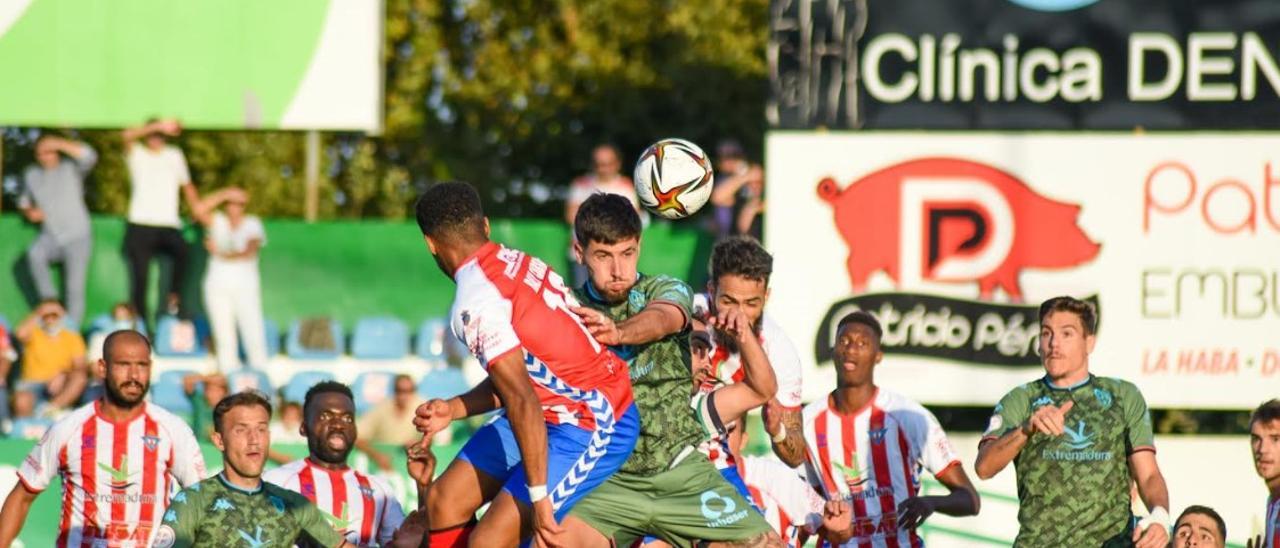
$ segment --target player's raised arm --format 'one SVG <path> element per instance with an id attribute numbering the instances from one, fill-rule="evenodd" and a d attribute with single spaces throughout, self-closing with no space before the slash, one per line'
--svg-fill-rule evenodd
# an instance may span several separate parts
<path id="1" fill-rule="evenodd" d="M 447 428 L 451 421 L 484 413 L 500 408 L 502 404 L 491 377 L 485 379 L 470 390 L 447 400 L 441 399 L 433 399 L 417 407 L 414 424 L 424 435 L 423 443 L 427 445 L 434 434 Z"/>
<path id="2" fill-rule="evenodd" d="M 616 323 L 605 313 L 585 307 L 570 307 L 573 312 L 578 315 L 593 337 L 602 344 L 609 346 L 646 344 L 656 341 L 685 329 L 689 322 L 688 317 L 682 307 L 669 302 L 659 301 L 650 303 L 639 313 L 620 323 Z"/>
<path id="3" fill-rule="evenodd" d="M 742 382 L 719 387 L 707 401 L 713 405 L 718 416 L 725 423 L 734 421 L 742 417 L 746 412 L 764 405 L 774 397 L 777 391 L 777 379 L 769 359 L 745 316 L 734 308 L 722 312 L 716 317 L 709 320 L 717 329 L 733 335 L 740 348 L 744 373 Z"/>

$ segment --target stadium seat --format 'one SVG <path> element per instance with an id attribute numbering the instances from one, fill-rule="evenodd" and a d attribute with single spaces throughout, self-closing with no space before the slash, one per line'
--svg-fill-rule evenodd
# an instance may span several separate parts
<path id="1" fill-rule="evenodd" d="M 2 314 L 0 314 L 0 327 L 2 327 L 8 330 L 10 326 L 6 317 Z"/>
<path id="2" fill-rule="evenodd" d="M 461 370 L 454 367 L 446 366 L 431 371 L 421 380 L 418 386 L 419 396 L 424 399 L 443 398 L 449 398 L 464 393 L 472 387 L 466 380 Z"/>
<path id="3" fill-rule="evenodd" d="M 445 342 L 448 335 L 448 328 L 446 320 L 442 318 L 432 318 L 424 321 L 418 329 L 415 345 L 415 354 L 423 359 L 431 361 L 444 361 L 446 357 L 446 351 Z"/>
<path id="4" fill-rule="evenodd" d="M 320 382 L 328 380 L 334 380 L 334 374 L 324 371 L 309 370 L 295 373 L 289 380 L 282 389 L 285 401 L 303 403 L 307 391 L 314 385 Z"/>
<path id="5" fill-rule="evenodd" d="M 281 338 L 279 324 L 270 318 L 264 318 L 264 333 L 266 340 L 266 352 L 269 359 L 279 354 Z M 246 351 L 243 338 L 238 338 L 238 344 L 239 348 L 238 353 L 242 363 L 257 367 L 263 367 L 267 364 L 248 364 Z"/>
<path id="6" fill-rule="evenodd" d="M 191 322 L 191 330 L 183 328 L 176 329 L 181 321 L 176 317 L 167 315 L 161 317 L 157 323 L 157 332 L 153 342 L 155 354 L 160 356 L 181 357 L 202 357 L 208 354 L 204 341 L 208 333 L 207 324 L 199 319 Z"/>
<path id="7" fill-rule="evenodd" d="M 360 319 L 356 324 L 352 339 L 351 352 L 353 357 L 360 359 L 399 359 L 405 357 L 409 350 L 409 334 L 408 327 L 398 319 L 390 317 L 370 317 Z"/>
<path id="8" fill-rule="evenodd" d="M 303 346 L 301 339 L 302 320 L 294 320 L 290 325 L 285 343 L 286 354 L 291 358 L 305 360 L 330 360 L 338 358 L 345 352 L 345 342 L 343 336 L 342 326 L 335 320 L 330 322 L 330 330 L 334 346 L 333 350 L 310 349 Z"/>
<path id="9" fill-rule="evenodd" d="M 249 390 L 255 390 L 271 396 L 273 391 L 271 383 L 266 373 L 260 370 L 251 368 L 245 368 L 240 370 L 234 371 L 226 375 L 228 389 L 230 393 L 237 393 Z"/>
<path id="10" fill-rule="evenodd" d="M 114 322 L 111 314 L 100 314 L 92 319 L 89 323 L 86 334 L 91 337 L 95 334 L 101 333 L 105 335 L 114 330 Z M 148 333 L 145 323 L 141 322 L 135 322 L 135 329 L 144 335 Z"/>
<path id="11" fill-rule="evenodd" d="M 169 411 L 180 415 L 189 416 L 192 412 L 192 406 L 189 398 L 183 388 L 183 378 L 187 375 L 195 372 L 188 370 L 171 370 L 161 373 L 151 386 L 150 391 L 151 402 Z"/>
<path id="12" fill-rule="evenodd" d="M 393 394 L 395 385 L 394 381 L 396 373 L 387 371 L 369 371 L 360 373 L 350 386 L 353 392 L 357 413 L 362 414 L 388 398 Z"/>
<path id="13" fill-rule="evenodd" d="M 13 420 L 8 435 L 11 438 L 16 439 L 37 440 L 43 437 L 46 431 L 53 426 L 55 421 L 49 418 L 39 417 L 24 417 Z"/>

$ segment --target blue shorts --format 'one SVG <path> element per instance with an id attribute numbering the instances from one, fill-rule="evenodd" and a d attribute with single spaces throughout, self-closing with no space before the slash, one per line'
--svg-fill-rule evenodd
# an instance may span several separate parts
<path id="1" fill-rule="evenodd" d="M 620 468 L 630 455 L 638 439 L 640 424 L 639 412 L 633 404 L 611 425 L 599 420 L 597 430 L 593 432 L 572 424 L 547 424 L 548 461 L 547 466 L 547 487 L 557 520 L 562 520 L 576 503 Z M 457 456 L 484 473 L 504 483 L 503 488 L 519 502 L 530 504 L 522 458 L 508 419 L 505 415 L 499 415 L 475 432 Z"/>
<path id="2" fill-rule="evenodd" d="M 752 507 L 758 512 L 763 514 L 763 510 L 758 507 L 755 501 L 740 475 L 736 466 L 719 469 L 722 477 L 738 491 L 744 499 L 751 503 Z"/>

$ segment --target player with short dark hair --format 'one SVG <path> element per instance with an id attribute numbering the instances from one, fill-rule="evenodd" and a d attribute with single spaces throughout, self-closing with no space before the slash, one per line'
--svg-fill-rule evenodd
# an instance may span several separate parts
<path id="1" fill-rule="evenodd" d="M 57 544 L 63 546 L 115 543 L 125 546 L 149 546 L 169 502 L 171 480 L 188 487 L 204 479 L 204 462 L 194 435 L 184 420 L 145 400 L 150 385 L 151 345 L 147 338 L 134 330 L 120 330 L 107 335 L 97 367 L 105 389 L 102 398 L 79 408 L 58 421 L 35 446 L 18 470 L 18 482 L 5 500 L 0 516 L 0 546 L 8 546 L 15 540 L 36 497 L 48 487 L 55 475 L 60 477 L 63 488 L 63 502 Z"/>
<path id="2" fill-rule="evenodd" d="M 764 408 L 765 430 L 770 435 L 774 452 L 783 462 L 792 467 L 801 465 L 805 458 L 805 444 L 801 422 L 802 399 L 802 385 L 799 355 L 789 337 L 765 312 L 773 263 L 773 258 L 756 239 L 748 236 L 734 236 L 718 242 L 713 248 L 709 264 L 708 294 L 695 296 L 694 317 L 701 320 L 728 314 L 743 314 L 776 375 L 777 393 Z M 735 335 L 727 332 L 722 326 L 707 322 L 706 329 L 710 343 L 710 379 L 717 383 L 730 384 L 743 380 L 744 368 L 741 346 Z M 737 467 L 728 437 L 717 437 L 701 445 L 701 449 L 720 470 L 728 470 Z"/>
<path id="3" fill-rule="evenodd" d="M 450 316 L 453 333 L 465 343 L 490 375 L 470 392 L 447 400 L 436 399 L 419 406 L 415 423 L 428 438 L 457 419 L 501 408 L 506 412 L 477 431 L 431 488 L 429 507 L 432 546 L 455 546 L 469 536 L 472 545 L 507 546 L 534 535 L 546 544 L 561 544 L 564 531 L 558 523 L 576 503 L 612 475 L 630 455 L 640 430 L 640 418 L 633 403 L 627 364 L 595 340 L 571 309 L 579 304 L 560 277 L 542 260 L 489 241 L 489 224 L 475 190 L 463 182 L 435 184 L 418 199 L 415 212 L 426 244 L 440 269 L 458 285 Z M 492 503 L 472 533 L 473 513 L 489 499 Z"/>
<path id="4" fill-rule="evenodd" d="M 1088 302 L 1065 296 L 1046 300 L 1040 307 L 1039 353 L 1046 373 L 1041 379 L 1016 387 L 999 401 L 980 445 L 975 467 L 980 478 L 991 478 L 1011 462 L 1015 463 L 1020 501 L 1017 546 L 1073 546 L 1135 543 L 1140 548 L 1164 547 L 1168 541 L 1168 488 L 1156 461 L 1151 419 L 1145 400 L 1136 386 L 1126 381 L 1091 374 L 1088 360 L 1096 342 L 1097 314 Z M 1130 497 L 1130 481 L 1136 482 L 1139 492 L 1151 515 L 1134 525 Z"/>
<path id="5" fill-rule="evenodd" d="M 1265 515 L 1266 523 L 1265 537 L 1256 546 L 1264 546 L 1268 548 L 1280 548 L 1280 399 L 1272 399 L 1260 405 L 1252 412 L 1249 423 L 1251 447 L 1256 472 L 1263 481 L 1269 493 Z"/>
<path id="6" fill-rule="evenodd" d="M 1171 548 L 1223 548 L 1225 544 L 1227 531 L 1225 521 L 1214 509 L 1205 506 L 1193 505 L 1188 507 L 1180 514 L 1175 523 L 1173 537 L 1171 544 Z"/>
<path id="7" fill-rule="evenodd" d="M 805 438 L 808 442 L 807 477 L 812 485 L 840 507 L 838 514 L 846 514 L 840 525 L 826 525 L 822 534 L 831 543 L 850 547 L 879 545 L 879 538 L 892 545 L 922 546 L 916 531 L 935 511 L 952 516 L 976 516 L 981 502 L 946 435 L 934 415 L 919 403 L 875 384 L 874 371 L 883 358 L 881 343 L 882 329 L 877 319 L 865 311 L 856 311 L 839 320 L 833 353 L 837 384 L 827 397 L 804 407 Z M 950 491 L 947 495 L 920 496 L 921 474 L 925 469 Z"/>
<path id="8" fill-rule="evenodd" d="M 597 193 L 586 200 L 577 211 L 575 251 L 588 268 L 588 281 L 575 293 L 586 306 L 574 309 L 597 340 L 628 361 L 636 402 L 643 418 L 636 449 L 618 472 L 575 507 L 565 525 L 575 536 L 572 546 L 629 545 L 648 534 L 682 547 L 698 541 L 765 541 L 769 528 L 760 515 L 749 511 L 749 501 L 719 475 L 715 467 L 694 449 L 706 436 L 690 404 L 691 375 L 690 350 L 692 291 L 687 284 L 667 276 L 648 276 L 637 270 L 641 249 L 642 221 L 624 197 Z M 714 496 L 719 507 L 739 510 L 707 515 L 707 496 Z M 767 392 L 760 402 L 766 401 L 776 389 L 770 370 Z M 580 520 L 600 535 L 576 527 Z"/>
<path id="9" fill-rule="evenodd" d="M 308 457 L 290 462 L 265 473 L 262 480 L 299 493 L 325 513 L 334 529 L 342 533 L 349 543 L 359 546 L 385 545 L 390 542 L 395 531 L 404 521 L 404 512 L 390 485 L 381 477 L 365 474 L 347 466 L 347 458 L 355 447 L 358 434 L 355 418 L 355 405 L 351 389 L 347 385 L 334 381 L 322 381 L 312 386 L 305 395 L 303 406 L 304 419 L 300 431 L 307 441 L 309 452 Z"/>
<path id="10" fill-rule="evenodd" d="M 220 547 L 243 542 L 251 546 L 286 546 L 299 542 L 312 542 L 325 547 L 350 546 L 339 532 L 335 531 L 318 508 L 301 495 L 261 479 L 270 440 L 269 425 L 272 409 L 271 403 L 258 391 L 244 391 L 222 398 L 213 409 L 214 433 L 211 440 L 222 454 L 225 469 L 214 477 L 190 486 L 173 496 L 173 503 L 165 515 L 154 542 L 155 548 L 182 547 Z"/>

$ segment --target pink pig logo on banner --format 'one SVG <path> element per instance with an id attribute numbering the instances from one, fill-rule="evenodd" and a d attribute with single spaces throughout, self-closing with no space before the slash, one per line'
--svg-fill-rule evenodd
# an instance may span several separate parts
<path id="1" fill-rule="evenodd" d="M 906 161 L 870 173 L 843 189 L 830 177 L 819 182 L 817 194 L 832 206 L 836 228 L 849 248 L 847 270 L 854 293 L 863 293 L 872 274 L 882 270 L 900 286 L 921 282 L 977 283 L 981 298 L 988 301 L 997 287 L 1018 303 L 1024 299 L 1018 276 L 1025 269 L 1063 269 L 1090 262 L 1101 249 L 1078 225 L 1079 206 L 1049 199 L 1035 192 L 1016 176 L 988 165 L 964 159 L 936 157 Z"/>

